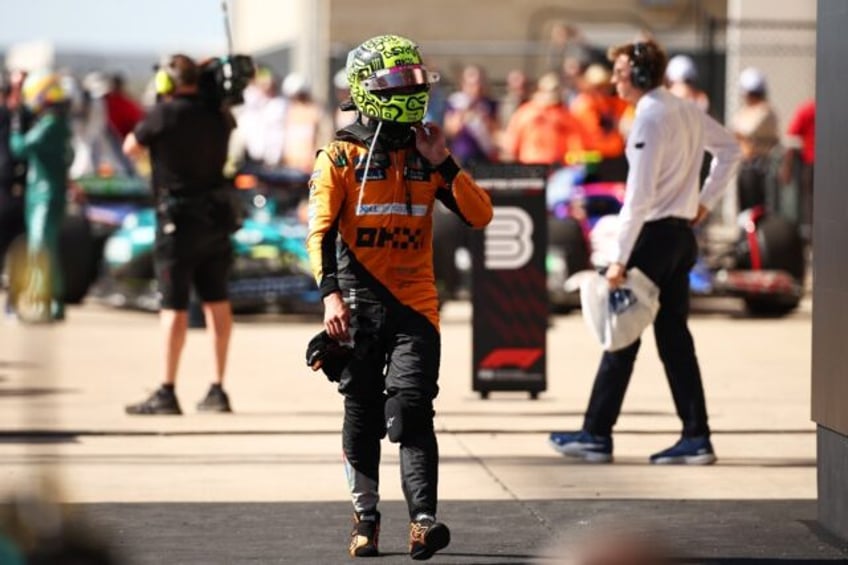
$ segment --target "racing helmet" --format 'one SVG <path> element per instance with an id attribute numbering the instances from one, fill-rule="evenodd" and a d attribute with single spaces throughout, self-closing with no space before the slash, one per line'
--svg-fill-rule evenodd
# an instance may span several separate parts
<path id="1" fill-rule="evenodd" d="M 352 101 L 361 114 L 376 120 L 409 124 L 420 122 L 424 119 L 429 98 L 429 86 L 439 80 L 438 73 L 428 71 L 423 65 L 417 45 L 410 40 L 396 35 L 383 35 L 369 39 L 348 53 L 346 72 Z"/>
<path id="2" fill-rule="evenodd" d="M 61 84 L 61 80 L 58 74 L 48 71 L 39 71 L 28 75 L 23 84 L 22 89 L 23 103 L 32 111 L 36 113 L 40 111 L 49 105 L 56 104 L 64 101 L 66 97 L 65 92 Z"/>

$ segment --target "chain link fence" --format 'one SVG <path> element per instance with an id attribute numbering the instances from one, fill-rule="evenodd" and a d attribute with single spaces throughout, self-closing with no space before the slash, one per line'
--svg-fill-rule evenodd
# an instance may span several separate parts
<path id="1" fill-rule="evenodd" d="M 768 100 L 778 116 L 778 127 L 784 146 L 788 140 L 785 132 L 798 106 L 815 96 L 816 38 L 816 21 L 762 20 L 723 20 L 711 19 L 708 24 L 703 59 L 706 64 L 705 78 L 709 81 L 704 85 L 714 101 L 713 114 L 727 123 L 741 105 L 739 75 L 747 66 L 759 69 L 766 76 Z M 797 175 L 788 183 L 782 183 L 777 177 L 784 150 L 781 146 L 775 152 L 767 171 L 767 202 L 770 209 L 794 221 L 805 223 L 801 209 L 807 204 L 803 200 L 811 196 L 801 189 L 801 180 Z M 725 220 L 735 216 L 736 209 L 733 203 L 727 203 L 724 210 Z M 795 163 L 794 171 L 801 171 L 800 163 Z"/>

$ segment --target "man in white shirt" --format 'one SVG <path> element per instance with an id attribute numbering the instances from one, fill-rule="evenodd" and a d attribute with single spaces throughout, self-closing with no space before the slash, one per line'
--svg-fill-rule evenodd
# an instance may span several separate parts
<path id="1" fill-rule="evenodd" d="M 635 105 L 635 117 L 626 150 L 629 169 L 624 203 L 619 215 L 621 227 L 615 259 L 605 274 L 610 286 L 615 289 L 624 282 L 627 268 L 637 267 L 660 288 L 660 307 L 654 322 L 656 343 L 683 428 L 681 439 L 672 447 L 650 456 L 651 463 L 712 464 L 716 459 L 711 443 L 703 388 L 692 337 L 688 329 L 689 297 L 688 273 L 696 261 L 697 246 L 691 227 L 704 220 L 733 178 L 742 154 L 732 134 L 692 103 L 675 97 L 662 86 L 667 56 L 653 40 L 622 45 L 608 50 L 609 59 L 614 62 L 613 81 L 620 97 Z M 552 432 L 549 443 L 560 453 L 597 463 L 612 461 L 612 429 L 618 417 L 640 344 L 638 339 L 632 346 L 603 354 L 581 432 Z M 712 154 L 710 173 L 699 192 L 699 174 L 705 149 Z"/>

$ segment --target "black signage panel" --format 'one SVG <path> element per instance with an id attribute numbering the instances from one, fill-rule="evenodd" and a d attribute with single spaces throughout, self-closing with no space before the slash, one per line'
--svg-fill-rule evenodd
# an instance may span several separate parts
<path id="1" fill-rule="evenodd" d="M 473 389 L 486 399 L 490 391 L 528 391 L 533 399 L 546 388 L 546 336 L 549 310 L 546 280 L 547 220 L 545 189 L 548 167 L 531 165 L 494 164 L 476 166 L 471 170 L 475 179 L 490 195 L 494 209 L 493 221 L 483 230 L 474 232 L 470 246 L 472 262 L 473 350 Z"/>

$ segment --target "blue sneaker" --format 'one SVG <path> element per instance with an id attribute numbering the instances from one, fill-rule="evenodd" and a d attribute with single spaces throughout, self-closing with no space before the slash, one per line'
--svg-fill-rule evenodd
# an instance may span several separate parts
<path id="1" fill-rule="evenodd" d="M 650 460 L 651 464 L 676 464 L 699 465 L 708 465 L 714 463 L 717 459 L 708 436 L 699 436 L 697 437 L 683 437 L 673 446 L 660 452 L 651 455 Z"/>
<path id="2" fill-rule="evenodd" d="M 612 461 L 613 442 L 611 436 L 598 436 L 585 431 L 577 432 L 552 432 L 549 437 L 549 442 L 553 449 L 564 455 L 581 459 L 591 463 L 607 463 Z"/>

